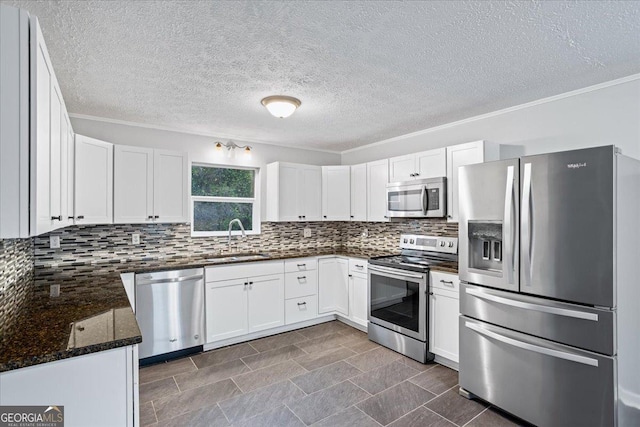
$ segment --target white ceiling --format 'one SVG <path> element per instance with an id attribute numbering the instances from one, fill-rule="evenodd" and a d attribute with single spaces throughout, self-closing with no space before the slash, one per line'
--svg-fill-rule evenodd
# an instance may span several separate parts
<path id="1" fill-rule="evenodd" d="M 640 72 L 640 1 L 439 1 L 405 2 L 368 1 L 268 2 L 158 1 L 2 1 L 25 8 L 38 16 L 69 111 L 75 113 L 218 135 L 225 138 L 340 151 Z M 259 102 L 263 97 L 280 93 L 300 98 L 303 106 L 289 119 L 273 119 Z"/>

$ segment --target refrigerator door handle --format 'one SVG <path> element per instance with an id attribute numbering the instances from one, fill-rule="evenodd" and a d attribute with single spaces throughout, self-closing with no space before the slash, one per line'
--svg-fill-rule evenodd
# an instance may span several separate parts
<path id="1" fill-rule="evenodd" d="M 597 322 L 599 318 L 597 314 L 562 308 L 548 306 L 524 302 L 510 299 L 490 294 L 486 292 L 479 290 L 467 288 L 466 293 L 473 296 L 486 300 L 518 308 L 569 317 Z"/>
<path id="2" fill-rule="evenodd" d="M 513 231 L 513 221 L 512 217 L 513 207 L 514 179 L 514 166 L 508 166 L 507 171 L 507 177 L 505 197 L 504 218 L 504 249 L 506 252 L 504 257 L 505 263 L 505 267 L 507 278 L 507 283 L 510 285 L 514 283 L 514 253 L 515 239 Z"/>
<path id="3" fill-rule="evenodd" d="M 528 343 L 504 336 L 489 330 L 470 322 L 465 322 L 465 326 L 484 336 L 491 338 L 511 346 L 525 350 L 554 357 L 587 365 L 597 367 L 599 366 L 599 360 L 575 354 L 549 348 Z"/>
<path id="4" fill-rule="evenodd" d="M 422 187 L 421 198 L 421 202 L 422 206 L 423 214 L 427 214 L 428 207 L 427 202 L 428 204 L 427 195 L 427 187 L 425 186 Z"/>
<path id="5" fill-rule="evenodd" d="M 532 229 L 531 206 L 531 163 L 525 163 L 524 168 L 524 172 L 523 189 L 521 209 L 521 235 L 522 265 L 523 271 L 522 277 L 524 286 L 531 286 L 531 252 Z"/>

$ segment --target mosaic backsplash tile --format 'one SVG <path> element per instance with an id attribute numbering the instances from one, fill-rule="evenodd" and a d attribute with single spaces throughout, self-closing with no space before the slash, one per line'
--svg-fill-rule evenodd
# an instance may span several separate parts
<path id="1" fill-rule="evenodd" d="M 101 269 L 101 264 L 117 261 L 137 261 L 147 259 L 215 255 L 228 250 L 227 237 L 191 237 L 189 224 L 137 224 L 133 225 L 102 225 L 70 227 L 50 233 L 61 237 L 61 249 L 49 249 L 49 234 L 34 238 L 35 268 L 66 267 Z M 241 252 L 250 251 L 286 251 L 299 250 L 304 253 L 313 250 L 382 250 L 393 251 L 397 249 L 400 233 L 426 234 L 440 236 L 457 236 L 458 230 L 456 223 L 447 223 L 445 219 L 396 220 L 389 223 L 342 222 L 293 222 L 287 223 L 265 222 L 261 224 L 261 234 L 248 236 L 244 239 L 232 238 L 233 251 Z M 141 245 L 130 244 L 132 233 L 140 234 Z M 303 238 L 304 227 L 311 229 L 312 237 Z M 368 237 L 361 237 L 365 228 L 368 232 Z"/>
<path id="2" fill-rule="evenodd" d="M 32 239 L 2 239 L 0 242 L 0 288 L 4 288 L 4 292 L 0 292 L 0 338 L 10 330 L 30 291 L 32 290 L 34 281 L 34 261 L 33 244 Z"/>

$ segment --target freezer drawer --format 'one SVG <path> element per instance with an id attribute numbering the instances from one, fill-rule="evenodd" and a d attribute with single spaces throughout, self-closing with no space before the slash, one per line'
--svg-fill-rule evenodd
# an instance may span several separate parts
<path id="1" fill-rule="evenodd" d="M 616 354 L 614 337 L 615 311 L 592 308 L 491 289 L 462 283 L 460 295 L 460 313 L 469 317 L 529 334 L 584 349 L 608 355 Z"/>
<path id="2" fill-rule="evenodd" d="M 615 358 L 580 350 L 498 327 L 460 316 L 460 386 L 469 392 L 535 425 L 549 427 L 582 426 L 614 426 L 614 386 Z"/>

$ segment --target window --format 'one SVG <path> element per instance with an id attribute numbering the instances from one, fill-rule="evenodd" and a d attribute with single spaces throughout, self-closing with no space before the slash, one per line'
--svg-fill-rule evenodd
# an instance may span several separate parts
<path id="1" fill-rule="evenodd" d="M 235 218 L 239 218 L 248 234 L 258 234 L 260 230 L 260 210 L 258 200 L 258 170 L 250 168 L 234 168 L 221 166 L 201 165 L 193 164 L 192 169 L 192 236 L 214 236 L 227 235 L 229 222 Z M 233 230 L 238 229 L 237 224 Z"/>

